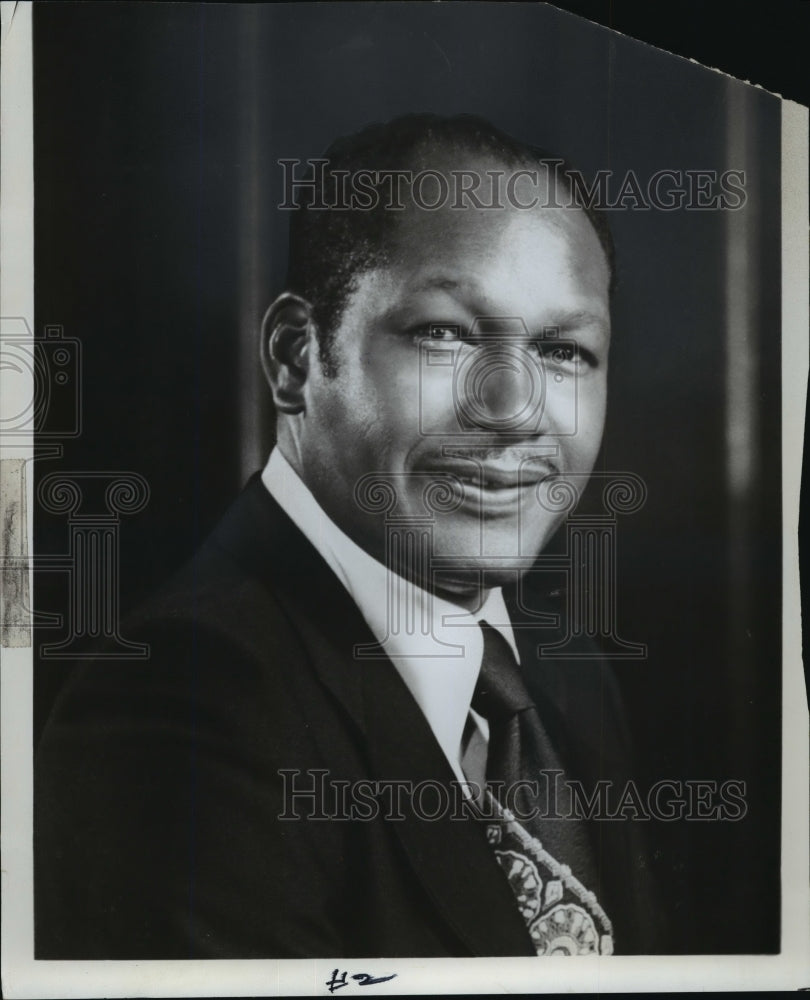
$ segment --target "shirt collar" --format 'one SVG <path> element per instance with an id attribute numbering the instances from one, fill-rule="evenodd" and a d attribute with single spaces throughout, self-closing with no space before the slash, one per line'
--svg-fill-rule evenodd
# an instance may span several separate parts
<path id="1" fill-rule="evenodd" d="M 483 653 L 483 636 L 477 621 L 484 619 L 502 633 L 518 657 L 510 620 L 500 587 L 489 591 L 482 606 L 475 616 L 461 607 L 409 583 L 367 553 L 334 524 L 276 446 L 261 476 L 265 487 L 330 566 L 353 599 L 375 637 L 394 664 L 426 718 L 438 742 L 460 781 L 459 748 Z"/>

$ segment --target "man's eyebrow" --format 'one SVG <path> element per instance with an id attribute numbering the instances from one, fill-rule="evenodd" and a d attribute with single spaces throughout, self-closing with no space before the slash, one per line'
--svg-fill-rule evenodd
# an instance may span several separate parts
<path id="1" fill-rule="evenodd" d="M 562 310 L 548 317 L 543 325 L 543 332 L 553 329 L 566 332 L 587 327 L 595 327 L 608 332 L 611 326 L 609 315 L 589 309 Z M 476 283 L 465 277 L 444 272 L 438 272 L 426 276 L 413 285 L 407 287 L 407 296 L 426 291 L 436 290 L 455 291 L 461 289 L 473 290 Z M 490 313 L 486 314 L 478 314 L 478 318 L 506 318 Z M 399 307 L 389 310 L 389 316 L 399 312 Z M 473 308 L 473 302 L 467 304 L 468 309 Z M 474 308 L 470 315 L 476 315 Z"/>
<path id="2" fill-rule="evenodd" d="M 608 317 L 602 314 L 588 310 L 576 310 L 571 312 L 561 313 L 552 317 L 547 326 L 553 327 L 565 330 L 586 326 L 599 326 L 606 327 L 610 326 Z"/>
<path id="3" fill-rule="evenodd" d="M 439 289 L 448 290 L 455 289 L 467 283 L 462 279 L 443 273 L 430 275 L 423 279 L 411 288 L 411 291 L 418 292 L 435 289 Z"/>

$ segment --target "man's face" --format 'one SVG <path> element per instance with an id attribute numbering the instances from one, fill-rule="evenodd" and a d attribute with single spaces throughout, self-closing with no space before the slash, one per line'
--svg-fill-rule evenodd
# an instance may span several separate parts
<path id="1" fill-rule="evenodd" d="M 386 562 L 385 516 L 357 499 L 355 490 L 362 478 L 376 472 L 396 493 L 395 517 L 432 518 L 433 557 L 453 557 L 438 577 L 420 583 L 470 602 L 482 583 L 477 571 L 487 567 L 486 587 L 515 580 L 515 568 L 541 551 L 562 517 L 538 499 L 554 476 L 590 473 L 599 448 L 604 423 L 609 335 L 609 266 L 593 227 L 582 210 L 557 208 L 423 211 L 411 205 L 403 214 L 393 236 L 390 264 L 360 276 L 335 333 L 333 354 L 338 374 L 328 378 L 312 356 L 298 448 L 305 480 L 331 519 L 375 558 Z M 450 486 L 450 512 L 425 507 L 425 487 L 432 481 Z"/>

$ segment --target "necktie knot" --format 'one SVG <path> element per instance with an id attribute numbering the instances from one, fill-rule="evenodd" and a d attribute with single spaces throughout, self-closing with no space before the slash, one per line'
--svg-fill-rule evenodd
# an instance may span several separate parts
<path id="1" fill-rule="evenodd" d="M 473 709 L 490 722 L 507 719 L 524 710 L 534 706 L 522 678 L 519 666 L 507 641 L 498 630 L 482 619 L 480 623 L 484 642 L 482 665 L 471 703 Z"/>

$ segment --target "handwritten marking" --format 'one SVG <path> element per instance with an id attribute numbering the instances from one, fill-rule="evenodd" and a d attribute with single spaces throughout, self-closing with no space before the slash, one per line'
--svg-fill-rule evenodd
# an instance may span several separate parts
<path id="1" fill-rule="evenodd" d="M 362 987 L 386 982 L 396 978 L 396 974 L 382 977 L 373 977 L 368 973 L 362 972 L 353 974 L 349 977 Z M 341 971 L 336 968 L 333 972 L 331 978 L 325 984 L 332 994 L 336 991 L 352 984 L 346 979 L 350 974 L 346 971 Z"/>

